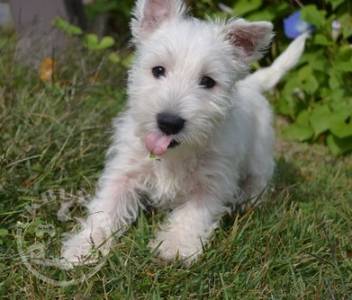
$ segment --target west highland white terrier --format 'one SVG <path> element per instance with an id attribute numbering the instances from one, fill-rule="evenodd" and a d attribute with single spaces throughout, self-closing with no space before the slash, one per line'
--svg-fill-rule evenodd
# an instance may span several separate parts
<path id="1" fill-rule="evenodd" d="M 206 22 L 189 16 L 182 0 L 138 0 L 131 23 L 134 44 L 136 48 L 136 57 L 129 74 L 127 110 L 115 121 L 115 135 L 108 153 L 108 158 L 94 198 L 88 205 L 89 216 L 81 225 L 81 230 L 63 242 L 62 258 L 71 265 L 94 261 L 93 250 L 97 248 L 104 256 L 109 252 L 114 237 L 120 236 L 137 217 L 139 208 L 143 207 L 140 196 L 147 195 L 152 206 L 166 208 L 171 211 L 150 245 L 162 259 L 172 260 L 178 257 L 188 264 L 199 256 L 222 216 L 232 207 L 261 195 L 270 181 L 274 170 L 272 112 L 262 92 L 271 89 L 288 70 L 294 67 L 303 51 L 306 35 L 299 37 L 289 47 L 271 66 L 249 75 L 249 64 L 260 57 L 269 46 L 273 35 L 273 25 L 268 22 L 249 22 L 242 19 L 233 19 L 226 22 Z"/>

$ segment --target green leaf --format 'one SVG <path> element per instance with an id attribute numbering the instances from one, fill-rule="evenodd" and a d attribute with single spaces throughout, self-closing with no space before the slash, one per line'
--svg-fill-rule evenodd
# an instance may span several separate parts
<path id="1" fill-rule="evenodd" d="M 334 10 L 344 2 L 346 0 L 327 0 L 327 2 L 329 2 Z"/>
<path id="2" fill-rule="evenodd" d="M 277 111 L 281 114 L 286 116 L 290 116 L 292 118 L 296 117 L 295 116 L 295 109 L 294 105 L 291 105 L 295 102 L 294 101 L 291 96 L 283 96 L 285 97 L 280 97 L 278 98 L 276 103 L 275 104 Z"/>
<path id="3" fill-rule="evenodd" d="M 336 113 L 344 115 L 345 117 L 346 118 L 352 114 L 352 98 L 343 97 L 345 98 L 343 99 L 336 99 L 338 100 L 333 102 L 333 107 L 334 113 Z"/>
<path id="4" fill-rule="evenodd" d="M 283 136 L 288 139 L 302 142 L 305 141 L 306 141 L 312 138 L 314 134 L 313 130 L 310 127 L 302 125 L 296 124 L 292 124 L 283 130 Z"/>
<path id="5" fill-rule="evenodd" d="M 298 76 L 301 83 L 301 88 L 310 94 L 314 94 L 317 90 L 319 88 L 319 84 L 310 65 L 309 65 L 302 67 L 299 71 Z"/>
<path id="6" fill-rule="evenodd" d="M 296 123 L 302 125 L 309 126 L 310 124 L 310 112 L 306 110 L 304 111 L 303 111 L 297 116 Z"/>
<path id="7" fill-rule="evenodd" d="M 315 135 L 315 136 L 319 136 L 322 133 L 328 130 L 330 126 L 330 124 L 329 120 L 331 116 L 331 112 L 328 106 L 326 105 L 322 105 L 324 106 L 320 106 L 313 110 L 310 116 L 310 123 L 314 131 Z"/>
<path id="8" fill-rule="evenodd" d="M 321 34 L 317 34 L 316 36 L 315 34 L 314 40 L 314 44 L 323 46 L 327 46 L 332 44 L 332 40 L 331 42 L 325 35 Z"/>
<path id="9" fill-rule="evenodd" d="M 282 20 L 290 11 L 290 7 L 288 3 L 284 2 L 280 3 L 276 3 L 276 5 L 275 6 L 271 6 L 266 8 L 258 9 L 250 13 L 246 16 L 247 19 L 253 21 L 269 21 Z"/>
<path id="10" fill-rule="evenodd" d="M 346 97 L 345 96 L 345 92 L 342 88 L 330 89 L 329 87 L 325 87 L 320 89 L 320 95 L 323 100 L 324 98 L 324 101 L 329 102 L 333 105 L 334 109 L 334 111 L 336 107 L 343 103 L 343 101 Z"/>
<path id="11" fill-rule="evenodd" d="M 84 39 L 86 47 L 89 49 L 93 50 L 97 48 L 99 44 L 98 40 L 98 36 L 95 34 L 87 34 Z"/>
<path id="12" fill-rule="evenodd" d="M 301 61 L 302 62 L 307 63 L 311 66 L 312 70 L 316 70 L 324 72 L 326 72 L 326 69 L 328 64 L 328 60 L 326 54 L 323 49 L 322 49 L 315 51 L 312 53 L 307 52 L 303 54 Z"/>
<path id="13" fill-rule="evenodd" d="M 327 144 L 331 152 L 335 155 L 341 155 L 346 153 L 352 151 L 352 137 L 344 139 L 341 139 L 333 135 L 329 135 L 327 139 Z"/>
<path id="14" fill-rule="evenodd" d="M 352 61 L 347 61 L 343 62 L 337 62 L 335 65 L 335 69 L 338 71 L 342 73 L 352 73 Z"/>
<path id="15" fill-rule="evenodd" d="M 286 78 L 286 82 L 282 91 L 282 93 L 278 99 L 276 107 L 280 113 L 289 116 L 293 119 L 296 119 L 298 112 L 305 108 L 305 103 L 306 95 L 302 89 L 302 84 L 298 77 L 298 71 L 292 71 Z"/>
<path id="16" fill-rule="evenodd" d="M 268 9 L 266 10 L 255 12 L 253 13 L 248 16 L 247 17 L 248 20 L 253 21 L 272 21 L 274 20 L 276 16 L 273 11 L 272 11 Z"/>
<path id="17" fill-rule="evenodd" d="M 310 24 L 311 24 L 319 28 L 323 26 L 325 23 L 325 19 L 326 11 L 320 10 L 315 6 L 317 5 L 307 5 L 302 8 L 301 12 L 303 20 L 304 20 Z"/>
<path id="18" fill-rule="evenodd" d="M 120 56 L 117 53 L 113 52 L 114 53 L 110 53 L 108 57 L 109 61 L 110 61 L 115 64 L 119 63 L 121 60 Z"/>
<path id="19" fill-rule="evenodd" d="M 104 37 L 101 41 L 99 45 L 99 50 L 103 50 L 111 47 L 115 44 L 115 40 L 111 37 L 109 36 L 105 36 L 107 37 Z"/>
<path id="20" fill-rule="evenodd" d="M 257 10 L 262 4 L 262 0 L 238 0 L 240 1 L 236 1 L 236 3 L 233 8 L 234 9 L 234 13 L 239 16 L 243 16 L 250 12 Z"/>
<path id="21" fill-rule="evenodd" d="M 340 113 L 336 113 L 330 117 L 329 122 L 330 131 L 337 137 L 339 138 L 343 138 L 352 137 L 352 118 L 351 113 L 347 112 L 342 112 Z"/>
<path id="22" fill-rule="evenodd" d="M 98 36 L 95 34 L 87 34 L 84 39 L 86 47 L 91 50 L 103 50 L 107 49 L 111 47 L 115 44 L 115 40 L 111 37 L 107 36 L 105 37 L 100 41 L 98 40 Z"/>
<path id="23" fill-rule="evenodd" d="M 331 69 L 330 68 L 329 75 L 329 85 L 331 89 L 339 89 L 342 87 L 343 81 L 341 76 L 342 74 L 335 68 Z"/>
<path id="24" fill-rule="evenodd" d="M 56 18 L 53 23 L 53 25 L 57 28 L 61 30 L 67 34 L 71 36 L 75 36 L 80 35 L 84 32 L 80 28 L 76 26 L 71 24 L 67 21 L 61 18 Z"/>
<path id="25" fill-rule="evenodd" d="M 339 19 L 340 23 L 341 23 L 342 33 L 344 38 L 346 39 L 352 35 L 352 25 L 351 27 L 352 21 L 352 16 L 350 12 L 345 13 L 347 14 L 342 15 Z"/>
<path id="26" fill-rule="evenodd" d="M 327 138 L 327 145 L 332 154 L 336 155 L 341 155 L 342 153 L 342 151 L 338 145 L 334 136 L 330 134 Z"/>
<path id="27" fill-rule="evenodd" d="M 341 45 L 338 49 L 337 53 L 336 58 L 338 61 L 347 61 L 352 59 L 352 49 L 350 45 Z M 352 18 L 351 21 L 352 23 Z"/>
<path id="28" fill-rule="evenodd" d="M 298 116 L 295 123 L 287 127 L 283 130 L 283 136 L 287 138 L 292 140 L 299 141 L 301 142 L 306 141 L 312 138 L 314 134 L 314 132 L 310 125 L 310 113 L 307 111 L 302 111 Z"/>
<path id="29" fill-rule="evenodd" d="M 349 46 L 345 45 L 338 48 L 337 54 L 335 57 L 334 67 L 335 71 L 345 73 L 352 72 L 352 48 L 348 45 Z M 351 20 L 351 25 L 352 23 L 352 18 Z"/>

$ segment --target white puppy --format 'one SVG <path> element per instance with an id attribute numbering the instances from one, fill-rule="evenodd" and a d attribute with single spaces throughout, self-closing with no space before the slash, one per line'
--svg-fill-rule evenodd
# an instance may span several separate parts
<path id="1" fill-rule="evenodd" d="M 114 141 L 108 153 L 108 159 L 95 196 L 88 206 L 89 214 L 80 231 L 64 241 L 62 253 L 64 259 L 73 264 L 84 263 L 95 247 L 103 254 L 107 254 L 112 244 L 112 237 L 120 234 L 137 218 L 141 195 L 147 195 L 152 205 L 172 210 L 151 245 L 162 259 L 171 260 L 178 257 L 189 263 L 198 256 L 221 218 L 230 206 L 235 206 L 247 199 L 253 199 L 262 193 L 270 180 L 274 169 L 272 114 L 267 102 L 261 93 L 275 85 L 285 72 L 296 64 L 303 50 L 305 35 L 292 43 L 288 50 L 271 66 L 247 77 L 249 65 L 253 60 L 260 58 L 264 50 L 268 48 L 273 35 L 271 22 L 248 22 L 242 19 L 234 19 L 227 22 L 206 22 L 188 16 L 181 0 L 138 0 L 131 25 L 136 50 L 136 58 L 129 75 L 127 111 L 116 120 Z"/>

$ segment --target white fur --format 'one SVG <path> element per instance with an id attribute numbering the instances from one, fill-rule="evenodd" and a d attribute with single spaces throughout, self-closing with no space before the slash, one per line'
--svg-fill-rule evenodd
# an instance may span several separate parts
<path id="1" fill-rule="evenodd" d="M 272 115 L 269 105 L 261 93 L 262 78 L 243 80 L 248 72 L 248 62 L 256 57 L 267 47 L 272 35 L 272 26 L 266 22 L 249 23 L 243 20 L 233 20 L 227 23 L 217 22 L 209 23 L 186 16 L 184 4 L 179 0 L 139 0 L 137 4 L 131 25 L 137 50 L 134 64 L 130 72 L 128 90 L 129 99 L 126 112 L 116 120 L 114 140 L 109 151 L 105 169 L 101 177 L 95 198 L 88 205 L 89 215 L 80 232 L 73 235 L 64 242 L 62 254 L 64 259 L 70 263 L 83 263 L 95 246 L 105 255 L 112 245 L 112 236 L 120 234 L 137 218 L 141 194 L 147 194 L 153 206 L 171 209 L 170 216 L 150 244 L 162 259 L 170 260 L 179 257 L 188 263 L 199 255 L 220 219 L 229 208 L 240 203 L 245 199 L 256 197 L 262 193 L 271 178 L 274 169 Z M 157 160 L 150 159 L 144 141 L 147 134 L 158 130 L 155 116 L 165 110 L 178 114 L 186 120 L 185 128 L 174 137 L 181 145 L 169 150 Z M 218 84 L 212 89 L 205 89 L 199 85 L 200 78 L 205 75 L 212 77 Z M 151 68 L 162 65 L 166 68 L 166 76 L 157 80 L 152 76 Z M 253 47 L 249 53 L 241 43 L 248 36 Z M 236 30 L 241 30 L 241 35 L 237 41 Z M 279 77 L 289 69 L 284 67 Z"/>
<path id="2" fill-rule="evenodd" d="M 308 37 L 309 37 L 309 33 L 304 33 L 294 40 L 285 51 L 285 52 L 280 55 L 270 67 L 264 68 L 246 77 L 245 84 L 257 88 L 261 92 L 263 92 L 272 89 L 288 71 L 294 67 L 298 62 L 304 50 L 305 42 Z"/>

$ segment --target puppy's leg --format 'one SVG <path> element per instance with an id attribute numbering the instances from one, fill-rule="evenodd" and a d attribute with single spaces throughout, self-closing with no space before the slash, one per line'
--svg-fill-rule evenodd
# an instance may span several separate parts
<path id="1" fill-rule="evenodd" d="M 243 188 L 249 204 L 255 205 L 260 203 L 267 189 L 273 174 L 274 169 L 274 165 L 273 153 L 269 145 L 266 147 L 270 150 L 265 151 L 264 145 L 262 143 L 259 148 L 260 150 L 255 151 L 251 161 L 250 162 L 248 168 L 248 176 L 244 184 Z"/>
<path id="2" fill-rule="evenodd" d="M 188 263 L 192 262 L 198 255 L 202 253 L 203 247 L 207 242 L 211 234 L 218 224 L 219 220 L 226 210 L 222 203 L 209 195 L 193 194 L 188 202 L 172 211 L 166 223 L 158 233 L 155 239 L 150 244 L 151 248 L 156 250 L 159 256 L 165 260 L 172 260 L 178 257 Z"/>
<path id="3" fill-rule="evenodd" d="M 248 175 L 246 179 L 242 183 L 241 189 L 243 193 L 239 196 L 238 201 L 238 205 L 237 209 L 244 211 L 250 207 L 256 206 L 261 203 L 268 187 L 269 182 L 271 178 L 271 173 L 268 168 L 268 172 L 258 173 L 252 173 Z"/>
<path id="4" fill-rule="evenodd" d="M 270 110 L 264 98 L 263 98 L 261 103 L 263 108 L 254 111 L 256 115 L 258 126 L 255 130 L 256 134 L 256 137 L 253 141 L 253 145 L 250 150 L 248 157 L 249 157 L 248 163 L 245 169 L 247 173 L 247 176 L 244 181 L 242 187 L 246 204 L 255 205 L 259 203 L 263 199 L 262 195 L 265 192 L 272 177 L 274 169 L 274 159 L 273 155 L 274 135 L 272 125 L 272 118 Z"/>
<path id="5" fill-rule="evenodd" d="M 90 262 L 95 260 L 97 253 L 91 255 L 94 248 L 104 255 L 109 252 L 112 242 L 112 236 L 121 234 L 126 228 L 131 223 L 136 219 L 138 212 L 138 194 L 136 190 L 137 180 L 133 172 L 122 171 L 120 167 L 118 170 L 115 166 L 119 166 L 120 160 L 116 159 L 109 162 L 100 180 L 100 185 L 94 199 L 88 205 L 88 218 L 83 222 L 80 232 L 73 235 L 63 242 L 62 255 L 64 261 L 73 264 L 81 264 Z"/>

